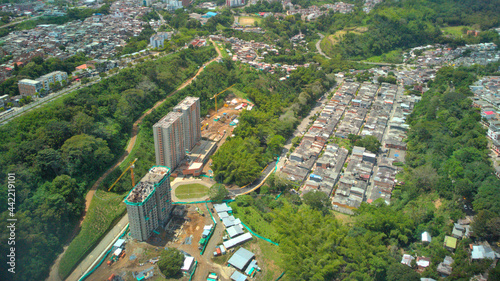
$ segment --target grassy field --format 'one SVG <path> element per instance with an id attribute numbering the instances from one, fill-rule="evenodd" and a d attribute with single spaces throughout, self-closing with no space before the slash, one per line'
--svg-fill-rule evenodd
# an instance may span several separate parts
<path id="1" fill-rule="evenodd" d="M 248 100 L 249 98 L 247 94 L 243 92 L 242 92 L 235 88 L 231 88 L 230 90 L 233 94 L 239 98 L 240 98 Z"/>
<path id="2" fill-rule="evenodd" d="M 187 185 L 182 185 L 177 187 L 175 191 L 175 196 L 180 199 L 186 199 L 199 198 L 204 196 L 208 194 L 208 187 L 205 186 L 200 184 L 185 184 Z"/>
<path id="3" fill-rule="evenodd" d="M 450 26 L 448 27 L 443 27 L 441 28 L 442 32 L 446 35 L 447 34 L 452 35 L 456 37 L 460 37 L 463 35 L 462 30 L 463 28 L 470 29 L 472 28 L 468 26 Z"/>
<path id="4" fill-rule="evenodd" d="M 346 28 L 342 30 L 335 32 L 335 33 L 324 38 L 323 40 L 326 40 L 330 42 L 330 44 L 334 45 L 338 43 L 342 38 L 343 36 L 349 32 L 352 33 L 356 34 L 360 34 L 365 32 L 367 31 L 367 27 L 355 27 L 353 28 Z"/>
<path id="5" fill-rule="evenodd" d="M 253 26 L 256 21 L 259 25 L 262 21 L 262 18 L 249 16 L 241 16 L 243 17 L 239 17 L 238 21 L 241 26 L 245 26 L 248 25 Z"/>
<path id="6" fill-rule="evenodd" d="M 340 138 L 338 137 L 333 137 L 335 138 L 331 138 L 330 141 L 338 145 L 340 146 L 338 147 L 342 147 L 350 151 L 352 150 L 352 146 L 351 142 L 347 139 Z"/>
<path id="7" fill-rule="evenodd" d="M 223 45 L 223 44 L 218 41 L 215 42 L 217 47 L 220 51 L 222 56 L 224 59 L 229 58 L 229 56 L 226 50 Z"/>
<path id="8" fill-rule="evenodd" d="M 267 220 L 263 217 L 270 214 L 264 214 L 258 211 L 252 207 L 238 207 L 236 203 L 233 202 L 229 204 L 233 210 L 234 216 L 238 218 L 253 231 L 258 234 L 273 241 L 277 241 L 277 235 L 276 231 L 274 227 L 270 222 L 272 220 Z"/>
<path id="9" fill-rule="evenodd" d="M 370 62 L 385 63 L 402 63 L 403 61 L 403 55 L 402 57 L 403 51 L 399 49 L 398 50 L 394 50 L 390 52 L 381 55 L 368 58 L 366 61 Z"/>
<path id="10" fill-rule="evenodd" d="M 354 221 L 354 217 L 353 216 L 342 213 L 336 211 L 332 211 L 336 219 L 340 220 L 343 224 L 349 224 Z"/>
<path id="11" fill-rule="evenodd" d="M 256 259 L 263 269 L 255 275 L 255 280 L 260 281 L 275 280 L 282 274 L 283 270 L 280 266 L 281 262 L 281 255 L 279 251 L 279 247 L 255 236 L 254 235 L 252 240 L 243 244 L 242 246 L 238 246 L 235 250 L 242 247 L 252 252 L 256 255 Z M 262 236 L 270 239 L 276 242 L 276 231 L 269 218 L 265 219 L 265 216 L 269 214 L 259 212 L 253 206 L 244 207 L 240 207 L 234 202 L 230 203 L 230 205 L 233 209 L 234 216 L 239 219 L 254 232 Z M 218 257 L 214 258 L 214 262 L 222 265 L 227 264 L 228 255 Z M 247 232 L 246 227 L 243 231 Z"/>
<path id="12" fill-rule="evenodd" d="M 248 247 L 250 251 L 255 252 L 257 261 L 263 266 L 263 270 L 255 275 L 256 280 L 276 280 L 280 276 L 283 271 L 279 265 L 281 262 L 281 255 L 278 246 L 272 244 L 261 239 L 254 237 L 249 243 Z"/>
<path id="13" fill-rule="evenodd" d="M 72 241 L 61 260 L 59 270 L 60 276 L 64 278 L 68 276 L 81 259 L 85 257 L 86 254 L 92 250 L 94 244 L 98 242 L 103 235 L 107 232 L 115 220 L 117 220 L 125 213 L 126 209 L 125 204 L 120 204 L 122 201 L 125 194 L 108 193 L 98 190 L 91 203 L 86 218 L 83 223 L 81 230 L 77 237 Z"/>
<path id="14" fill-rule="evenodd" d="M 328 55 L 333 55 L 333 48 L 336 44 L 342 40 L 343 36 L 349 32 L 352 33 L 357 34 L 361 34 L 367 31 L 367 27 L 349 27 L 351 28 L 347 28 L 338 31 L 333 34 L 326 36 L 322 40 L 320 43 L 321 48 L 324 53 Z"/>

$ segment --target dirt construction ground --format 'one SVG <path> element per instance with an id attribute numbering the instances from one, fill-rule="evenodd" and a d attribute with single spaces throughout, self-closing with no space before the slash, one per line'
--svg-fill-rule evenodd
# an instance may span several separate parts
<path id="1" fill-rule="evenodd" d="M 212 111 L 210 112 L 210 116 L 203 118 L 202 122 L 201 131 L 201 137 L 214 141 L 218 141 L 218 148 L 222 145 L 228 136 L 231 136 L 235 126 L 231 126 L 230 123 L 238 118 L 241 113 L 242 109 L 237 110 L 236 107 L 244 103 L 251 105 L 249 101 L 240 98 L 236 98 L 231 94 L 226 100 L 227 107 L 218 108 L 218 112 Z M 213 176 L 210 165 L 212 160 L 210 158 L 209 160 L 203 169 L 203 173 L 210 176 Z M 237 101 L 235 105 L 230 102 L 234 100 Z M 213 120 L 219 117 L 218 122 Z"/>
<path id="2" fill-rule="evenodd" d="M 206 204 L 195 204 L 193 205 L 177 205 L 174 211 L 175 215 L 167 227 L 167 231 L 161 231 L 159 236 L 155 234 L 146 242 L 140 242 L 130 239 L 128 235 L 125 236 L 126 242 L 125 250 L 126 255 L 110 266 L 106 264 L 110 257 L 109 255 L 105 261 L 87 280 L 106 280 L 113 274 L 121 277 L 125 280 L 136 280 L 133 275 L 133 272 L 139 272 L 153 266 L 148 261 L 159 256 L 162 249 L 166 247 L 173 247 L 183 251 L 194 257 L 198 264 L 192 280 L 203 280 L 210 272 L 214 272 L 224 280 L 228 280 L 234 269 L 211 262 L 216 245 L 221 241 L 224 234 L 224 228 L 222 223 L 218 223 L 202 257 L 198 248 L 198 244 L 205 225 L 214 224 L 207 210 Z M 156 277 L 150 280 L 166 280 L 161 277 L 156 264 L 154 267 L 154 276 Z M 189 274 L 184 274 L 183 278 L 171 280 L 185 281 L 189 279 Z M 197 207 L 204 212 L 204 216 L 200 215 L 195 209 Z M 208 208 L 213 208 L 210 203 Z"/>

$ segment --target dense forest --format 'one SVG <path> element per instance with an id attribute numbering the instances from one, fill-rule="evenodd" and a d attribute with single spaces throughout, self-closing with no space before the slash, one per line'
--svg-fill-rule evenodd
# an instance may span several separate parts
<path id="1" fill-rule="evenodd" d="M 200 64 L 214 56 L 215 52 L 212 47 L 198 50 L 187 49 L 176 54 L 140 64 L 134 68 L 126 68 L 118 74 L 95 85 L 80 90 L 49 105 L 26 114 L 0 128 L 0 185 L 5 186 L 8 173 L 16 173 L 16 216 L 18 220 L 16 242 L 18 272 L 13 280 L 42 280 L 47 276 L 49 267 L 81 216 L 84 206 L 84 198 L 86 191 L 108 166 L 115 159 L 121 155 L 128 139 L 132 124 L 144 111 L 173 90 L 182 82 L 194 74 Z M 1 251 L 7 252 L 7 232 L 2 232 L 1 241 Z M 8 213 L 3 208 L 1 226 L 5 229 Z M 2 258 L 2 275 L 7 274 L 5 254 Z M 0 196 L 6 203 L 7 190 L 2 188 Z M 11 280 L 13 275 L 3 276 L 2 280 Z"/>
<path id="2" fill-rule="evenodd" d="M 431 90 L 425 93 L 409 119 L 408 151 L 407 164 L 403 173 L 404 185 L 394 191 L 391 206 L 379 200 L 371 204 L 363 203 L 352 217 L 330 211 L 330 202 L 322 192 L 309 193 L 301 199 L 296 194 L 287 192 L 294 185 L 277 174 L 269 178 L 259 194 L 252 194 L 238 197 L 231 205 L 236 216 L 256 232 L 279 243 L 280 260 L 275 261 L 286 271 L 283 280 L 418 280 L 422 277 L 439 279 L 436 268 L 446 255 L 454 257 L 453 272 L 446 280 L 467 280 L 489 268 L 492 260 L 469 261 L 467 250 L 472 239 L 464 239 L 459 242 L 456 252 L 452 253 L 443 247 L 444 236 L 450 234 L 454 222 L 465 216 L 461 207 L 463 203 L 471 204 L 477 213 L 476 220 L 472 225 L 473 237 L 484 239 L 494 242 L 500 237 L 498 229 L 500 182 L 492 173 L 484 129 L 481 125 L 478 111 L 471 107 L 470 94 L 467 86 L 476 80 L 475 70 L 464 68 L 442 68 L 431 86 Z M 410 267 L 399 264 L 403 253 L 431 258 L 431 265 L 420 274 Z M 432 235 L 432 241 L 428 246 L 420 242 L 420 234 L 426 230 Z M 499 65 L 486 67 L 479 70 L 484 74 L 495 72 Z M 492 269 L 488 280 L 498 280 L 500 270 Z M 276 194 L 284 192 L 278 200 Z"/>

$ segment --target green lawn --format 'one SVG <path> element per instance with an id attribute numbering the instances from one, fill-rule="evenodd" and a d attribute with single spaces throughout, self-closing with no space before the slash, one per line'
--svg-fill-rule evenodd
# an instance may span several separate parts
<path id="1" fill-rule="evenodd" d="M 256 251 L 256 257 L 259 262 L 264 265 L 263 270 L 255 275 L 256 280 L 276 280 L 281 274 L 284 270 L 280 267 L 281 261 L 281 255 L 278 247 L 270 243 L 258 238 L 254 237 L 250 242 L 251 244 L 255 243 L 259 247 L 260 251 Z M 252 246 L 248 247 L 253 251 L 254 250 Z"/>
<path id="2" fill-rule="evenodd" d="M 185 184 L 187 185 L 182 185 L 177 187 L 175 191 L 175 196 L 180 199 L 188 199 L 199 198 L 204 196 L 208 194 L 208 187 L 205 186 L 200 184 Z"/>
<path id="3" fill-rule="evenodd" d="M 234 216 L 238 218 L 254 232 L 257 234 L 276 242 L 278 237 L 275 227 L 271 223 L 272 219 L 270 218 L 270 214 L 266 213 L 262 213 L 257 210 L 253 207 L 247 207 L 237 206 L 236 202 L 232 202 L 228 205 L 232 207 Z"/>

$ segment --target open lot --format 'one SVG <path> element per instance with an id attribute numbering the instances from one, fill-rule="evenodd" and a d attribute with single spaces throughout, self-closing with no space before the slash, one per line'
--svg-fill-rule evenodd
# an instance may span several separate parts
<path id="1" fill-rule="evenodd" d="M 246 26 L 248 25 L 253 26 L 256 21 L 259 25 L 262 21 L 262 18 L 257 17 L 245 16 L 240 16 L 238 20 L 240 25 L 242 26 Z"/>

